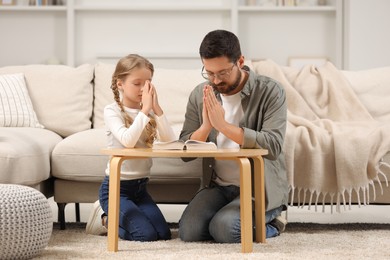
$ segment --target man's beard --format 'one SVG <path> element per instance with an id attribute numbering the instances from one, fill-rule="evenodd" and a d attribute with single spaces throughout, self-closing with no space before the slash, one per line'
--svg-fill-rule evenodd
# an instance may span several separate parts
<path id="1" fill-rule="evenodd" d="M 223 87 L 228 85 L 224 82 L 222 82 L 218 84 L 217 85 L 211 82 L 210 83 L 210 84 L 213 88 L 215 90 L 222 94 L 228 94 L 234 91 L 240 84 L 242 75 L 241 76 L 241 72 L 240 72 L 236 80 L 233 84 L 229 86 L 226 89 Z"/>

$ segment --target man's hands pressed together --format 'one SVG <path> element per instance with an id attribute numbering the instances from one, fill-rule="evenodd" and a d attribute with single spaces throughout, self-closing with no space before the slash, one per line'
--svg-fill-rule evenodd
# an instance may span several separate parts
<path id="1" fill-rule="evenodd" d="M 225 120 L 225 112 L 222 106 L 215 96 L 213 89 L 210 85 L 206 85 L 204 88 L 203 94 L 204 108 L 206 108 L 206 113 L 203 111 L 204 114 L 207 114 L 208 120 L 210 122 L 211 126 L 215 128 L 218 132 L 223 132 L 224 127 L 228 124 Z"/>
<path id="2" fill-rule="evenodd" d="M 200 128 L 192 134 L 191 139 L 196 140 L 202 141 L 206 141 L 207 137 L 211 131 L 212 128 L 214 128 L 221 133 L 241 146 L 243 143 L 243 139 L 244 133 L 242 128 L 236 126 L 229 123 L 225 120 L 225 113 L 224 109 L 220 103 L 217 99 L 214 93 L 212 86 L 206 85 L 203 90 L 203 113 L 202 111 L 203 122 Z"/>

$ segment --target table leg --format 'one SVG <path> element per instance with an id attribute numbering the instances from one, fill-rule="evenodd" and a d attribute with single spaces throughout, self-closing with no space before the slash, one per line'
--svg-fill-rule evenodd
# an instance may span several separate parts
<path id="1" fill-rule="evenodd" d="M 124 158 L 122 157 L 117 157 L 113 156 L 110 161 L 110 165 L 109 188 L 109 196 L 108 229 L 108 251 L 112 251 L 114 252 L 118 251 L 118 240 L 119 218 L 119 209 L 120 205 L 119 201 L 120 195 L 120 177 L 121 165 Z"/>
<path id="2" fill-rule="evenodd" d="M 255 211 L 255 215 L 256 237 L 256 242 L 266 243 L 265 224 L 265 193 L 264 170 L 264 159 L 260 156 L 258 157 L 253 157 L 254 167 L 254 183 Z"/>
<path id="3" fill-rule="evenodd" d="M 253 230 L 252 215 L 252 209 L 251 174 L 251 170 L 250 163 L 248 158 L 238 158 L 237 160 L 240 166 L 240 205 L 241 227 L 241 236 L 242 252 L 244 253 L 253 252 L 253 233 L 252 228 Z"/>

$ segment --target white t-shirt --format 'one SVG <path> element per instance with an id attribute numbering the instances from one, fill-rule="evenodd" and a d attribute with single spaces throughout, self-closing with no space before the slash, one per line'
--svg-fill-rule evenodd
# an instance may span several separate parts
<path id="1" fill-rule="evenodd" d="M 121 111 L 117 103 L 113 103 L 106 106 L 104 110 L 104 118 L 106 129 L 108 148 L 147 148 L 145 141 L 144 143 L 145 135 L 145 127 L 151 119 L 138 109 L 125 108 L 126 113 L 135 121 L 127 128 L 125 125 Z M 121 180 L 125 180 L 136 179 L 149 176 L 152 161 L 151 157 L 146 159 L 132 159 L 123 161 L 121 169 Z M 160 141 L 172 141 L 177 139 L 164 113 L 161 117 L 154 116 L 157 124 L 157 139 Z M 109 162 L 106 169 L 106 175 L 109 175 Z"/>
<path id="2" fill-rule="evenodd" d="M 217 174 L 215 182 L 222 186 L 233 185 L 240 186 L 239 166 L 235 161 L 225 160 L 216 160 L 215 165 L 215 170 Z M 242 108 L 240 92 L 230 96 L 221 95 L 222 105 L 225 111 L 225 120 L 231 124 L 238 126 L 240 121 L 244 115 L 244 112 Z M 239 144 L 231 140 L 221 133 L 219 133 L 217 137 L 217 144 L 218 148 L 239 148 Z"/>

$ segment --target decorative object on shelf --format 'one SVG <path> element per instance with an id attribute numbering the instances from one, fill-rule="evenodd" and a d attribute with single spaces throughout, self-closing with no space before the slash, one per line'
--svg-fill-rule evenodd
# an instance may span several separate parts
<path id="1" fill-rule="evenodd" d="M 259 0 L 258 5 L 263 6 L 277 6 L 278 4 L 278 0 Z"/>
<path id="2" fill-rule="evenodd" d="M 53 0 L 29 0 L 29 5 L 41 6 L 56 5 L 58 4 L 56 3 L 61 1 Z"/>
<path id="3" fill-rule="evenodd" d="M 0 0 L 0 5 L 15 5 L 15 0 Z"/>
<path id="4" fill-rule="evenodd" d="M 284 6 L 297 6 L 297 0 L 284 0 L 283 3 Z"/>
<path id="5" fill-rule="evenodd" d="M 246 0 L 245 4 L 248 6 L 287 6 L 297 6 L 299 1 L 300 0 Z"/>
<path id="6" fill-rule="evenodd" d="M 16 0 L 16 4 L 20 6 L 28 6 L 30 1 L 31 0 Z"/>
<path id="7" fill-rule="evenodd" d="M 328 60 L 326 57 L 289 57 L 288 62 L 288 66 L 294 67 L 295 68 L 300 69 L 306 65 L 310 65 L 321 66 L 325 64 Z"/>
<path id="8" fill-rule="evenodd" d="M 246 0 L 246 5 L 249 6 L 253 6 L 257 5 L 257 0 Z"/>
<path id="9" fill-rule="evenodd" d="M 327 0 L 318 0 L 318 5 L 327 5 Z"/>
<path id="10" fill-rule="evenodd" d="M 320 0 L 296 0 L 297 4 L 297 6 L 314 6 L 321 5 L 318 3 L 322 1 Z"/>

